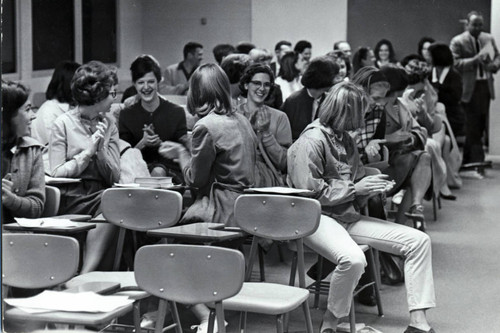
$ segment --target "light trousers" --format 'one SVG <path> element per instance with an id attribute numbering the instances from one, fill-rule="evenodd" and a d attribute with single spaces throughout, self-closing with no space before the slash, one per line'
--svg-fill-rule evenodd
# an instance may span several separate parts
<path id="1" fill-rule="evenodd" d="M 435 300 L 432 264 L 431 242 L 428 235 L 416 229 L 402 225 L 370 217 L 362 216 L 360 221 L 348 224 L 340 223 L 330 217 L 322 215 L 317 232 L 303 239 L 306 245 L 319 254 L 337 265 L 331 276 L 330 288 L 327 308 L 336 318 L 348 316 L 351 305 L 353 292 L 364 270 L 366 263 L 365 255 L 357 244 L 366 244 L 380 251 L 405 257 L 405 282 L 409 311 L 435 307 Z"/>

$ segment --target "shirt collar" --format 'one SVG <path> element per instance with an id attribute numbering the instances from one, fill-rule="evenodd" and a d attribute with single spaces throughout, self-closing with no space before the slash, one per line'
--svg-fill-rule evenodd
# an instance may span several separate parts
<path id="1" fill-rule="evenodd" d="M 448 67 L 444 67 L 438 79 L 437 75 L 437 71 L 435 67 L 432 70 L 432 83 L 439 82 L 439 84 L 443 84 L 444 80 L 445 80 L 450 70 L 450 66 L 446 66 Z"/>

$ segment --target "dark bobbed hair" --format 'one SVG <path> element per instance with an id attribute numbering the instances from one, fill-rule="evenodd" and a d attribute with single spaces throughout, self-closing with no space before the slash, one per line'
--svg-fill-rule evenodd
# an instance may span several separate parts
<path id="1" fill-rule="evenodd" d="M 328 56 L 315 57 L 317 58 L 312 59 L 302 77 L 301 82 L 304 87 L 311 89 L 317 89 L 330 88 L 334 83 L 334 78 L 339 74 L 340 67 L 335 61 L 335 60 Z"/>
<path id="2" fill-rule="evenodd" d="M 377 60 L 380 60 L 379 56 L 379 52 L 382 45 L 387 45 L 389 50 L 389 61 L 395 63 L 396 61 L 395 56 L 395 52 L 392 43 L 387 39 L 381 39 L 376 45 L 374 49 L 375 56 Z"/>
<path id="3" fill-rule="evenodd" d="M 235 112 L 232 108 L 229 79 L 222 69 L 218 65 L 209 63 L 202 65 L 195 70 L 191 77 L 189 87 L 187 99 L 187 106 L 190 113 L 194 115 L 198 115 L 200 118 L 205 116 L 212 111 L 218 114 L 231 114 Z"/>
<path id="4" fill-rule="evenodd" d="M 388 79 L 385 76 L 379 69 L 373 66 L 367 66 L 360 68 L 358 72 L 352 77 L 352 82 L 362 87 L 368 95 L 370 92 L 370 86 L 375 83 L 382 82 L 387 83 L 387 86 L 390 86 Z"/>
<path id="5" fill-rule="evenodd" d="M 2 107 L 1 111 L 2 115 L 2 136 L 3 150 L 9 150 L 14 146 L 17 138 L 13 132 L 12 119 L 18 115 L 19 108 L 24 105 L 28 99 L 30 92 L 29 88 L 22 84 L 10 81 L 6 81 L 2 80 Z"/>
<path id="6" fill-rule="evenodd" d="M 197 48 L 203 48 L 203 47 L 200 43 L 196 42 L 189 42 L 184 46 L 183 51 L 183 55 L 185 60 L 186 59 L 188 54 L 191 53 L 195 52 Z"/>
<path id="7" fill-rule="evenodd" d="M 108 66 L 99 61 L 90 61 L 77 69 L 71 83 L 71 88 L 74 99 L 77 104 L 90 106 L 98 103 L 108 97 L 110 91 L 113 85 L 118 83 L 116 68 Z"/>
<path id="8" fill-rule="evenodd" d="M 424 44 L 428 42 L 432 44 L 433 43 L 436 41 L 433 38 L 429 37 L 423 37 L 419 40 L 418 44 L 418 48 L 417 53 L 421 56 L 423 56 L 422 51 Z"/>
<path id="9" fill-rule="evenodd" d="M 240 79 L 239 84 L 239 88 L 243 97 L 247 97 L 248 90 L 245 88 L 245 84 L 249 84 L 252 80 L 253 76 L 259 73 L 263 73 L 268 75 L 270 80 L 271 86 L 266 99 L 273 94 L 274 86 L 274 75 L 272 69 L 268 65 L 258 64 L 253 64 L 247 67 Z"/>
<path id="10" fill-rule="evenodd" d="M 226 74 L 228 78 L 230 83 L 233 84 L 239 83 L 241 77 L 246 68 L 251 64 L 251 58 L 246 54 L 235 53 L 229 55 L 222 60 L 221 67 Z"/>
<path id="11" fill-rule="evenodd" d="M 298 60 L 298 53 L 294 52 L 289 52 L 282 56 L 282 57 L 280 61 L 280 68 L 278 76 L 280 76 L 285 80 L 289 82 L 293 81 L 294 79 L 300 75 L 300 72 L 295 66 Z"/>
<path id="12" fill-rule="evenodd" d="M 433 66 L 438 66 L 442 67 L 453 66 L 454 62 L 453 56 L 451 51 L 448 45 L 443 43 L 434 43 L 429 47 L 429 51 L 432 59 Z"/>
<path id="13" fill-rule="evenodd" d="M 72 61 L 62 61 L 56 65 L 55 69 L 46 91 L 45 96 L 47 100 L 55 99 L 61 103 L 65 103 L 72 104 L 73 100 L 71 89 L 71 81 L 75 72 L 81 65 L 77 63 Z"/>
<path id="14" fill-rule="evenodd" d="M 280 50 L 282 45 L 286 45 L 287 46 L 292 47 L 292 43 L 288 41 L 282 40 L 278 42 L 275 46 L 274 50 L 276 51 Z"/>
<path id="15" fill-rule="evenodd" d="M 384 74 L 388 81 L 391 87 L 390 88 L 389 94 L 396 92 L 405 90 L 408 85 L 409 81 L 408 75 L 404 69 L 393 64 L 386 65 L 388 66 L 384 66 L 379 70 Z"/>
<path id="16" fill-rule="evenodd" d="M 370 51 L 371 51 L 371 48 L 366 46 L 362 46 L 364 47 L 361 47 L 354 53 L 352 63 L 353 72 L 354 74 L 362 68 L 362 60 L 366 60 Z"/>
<path id="17" fill-rule="evenodd" d="M 215 59 L 219 65 L 220 65 L 224 57 L 225 57 L 230 54 L 235 53 L 236 50 L 234 46 L 230 44 L 217 44 L 213 49 L 213 54 Z"/>
<path id="18" fill-rule="evenodd" d="M 137 57 L 132 63 L 130 68 L 132 79 L 134 83 L 148 73 L 152 72 L 159 83 L 162 78 L 161 68 L 159 63 L 153 56 L 144 54 Z"/>
<path id="19" fill-rule="evenodd" d="M 364 125 L 364 114 L 368 105 L 368 100 L 365 91 L 359 86 L 351 82 L 340 82 L 334 86 L 327 92 L 323 101 L 318 111 L 320 115 L 319 119 L 321 124 L 332 129 L 337 132 L 341 132 L 353 130 L 360 128 Z"/>
<path id="20" fill-rule="evenodd" d="M 306 49 L 308 48 L 312 48 L 312 44 L 309 41 L 305 40 L 301 40 L 297 42 L 294 48 L 294 51 L 300 54 L 301 53 Z"/>
<path id="21" fill-rule="evenodd" d="M 249 42 L 241 42 L 237 44 L 236 49 L 237 53 L 249 54 L 250 51 L 256 47 L 255 45 Z"/>

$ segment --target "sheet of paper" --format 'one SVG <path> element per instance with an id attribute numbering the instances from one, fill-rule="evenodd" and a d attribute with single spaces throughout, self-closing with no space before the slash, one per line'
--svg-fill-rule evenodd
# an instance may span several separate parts
<path id="1" fill-rule="evenodd" d="M 45 183 L 48 185 L 62 184 L 77 183 L 81 181 L 81 179 L 77 178 L 71 178 L 55 177 L 51 177 L 47 175 L 45 175 Z"/>
<path id="2" fill-rule="evenodd" d="M 15 218 L 16 221 L 20 226 L 33 228 L 40 227 L 64 227 L 66 228 L 77 227 L 79 224 L 70 220 L 71 219 L 48 218 L 29 219 L 25 218 Z"/>
<path id="3" fill-rule="evenodd" d="M 99 295 L 93 292 L 71 293 L 67 293 L 59 291 L 45 291 L 35 296 L 27 298 L 11 298 L 5 299 L 6 303 L 12 306 L 24 308 L 24 311 L 31 309 L 73 312 L 89 312 L 93 313 L 100 312 L 109 312 L 134 302 L 126 296 L 105 296 Z"/>
<path id="4" fill-rule="evenodd" d="M 495 52 L 493 46 L 491 42 L 488 42 L 480 51 L 479 53 L 482 54 L 486 54 L 489 56 L 490 60 L 493 60 L 495 56 Z"/>
<path id="5" fill-rule="evenodd" d="M 135 187 L 140 187 L 140 184 L 136 183 L 124 183 L 122 184 L 118 183 L 114 183 L 115 188 L 116 187 L 129 188 L 133 187 L 137 188 Z"/>
<path id="6" fill-rule="evenodd" d="M 305 189 L 300 189 L 285 187 L 262 187 L 258 188 L 251 188 L 250 190 L 254 192 L 270 193 L 285 194 L 309 193 L 312 193 L 312 191 Z"/>

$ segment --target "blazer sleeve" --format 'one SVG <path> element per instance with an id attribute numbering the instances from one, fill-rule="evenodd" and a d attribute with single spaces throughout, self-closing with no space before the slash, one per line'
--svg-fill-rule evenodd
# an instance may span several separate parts
<path id="1" fill-rule="evenodd" d="M 287 165 L 287 152 L 288 148 L 292 143 L 292 137 L 290 124 L 287 116 L 282 112 L 277 119 L 277 125 L 276 136 L 271 133 L 265 133 L 262 138 L 262 142 L 263 146 L 267 153 L 270 159 L 275 166 L 282 171 L 286 171 Z"/>
<path id="2" fill-rule="evenodd" d="M 193 131 L 191 153 L 191 157 L 189 162 L 183 169 L 184 178 L 189 185 L 200 188 L 204 187 L 208 182 L 210 178 L 210 173 L 217 154 L 215 145 L 212 137 L 208 130 L 205 126 L 201 125 L 195 127 Z"/>
<path id="3" fill-rule="evenodd" d="M 457 69 L 462 72 L 465 71 L 470 71 L 474 70 L 477 63 L 473 56 L 471 57 L 465 57 L 464 55 L 466 51 L 465 49 L 464 40 L 463 36 L 457 36 L 452 39 L 450 44 L 450 48 L 452 52 L 454 60 L 454 64 Z"/>

